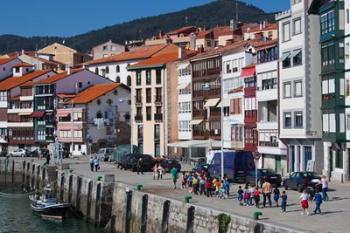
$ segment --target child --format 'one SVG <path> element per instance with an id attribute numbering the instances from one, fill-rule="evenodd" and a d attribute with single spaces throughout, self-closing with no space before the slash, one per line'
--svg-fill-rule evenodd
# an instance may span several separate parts
<path id="1" fill-rule="evenodd" d="M 182 174 L 182 189 L 185 189 L 186 188 L 187 180 L 187 175 L 184 171 Z"/>
<path id="2" fill-rule="evenodd" d="M 249 205 L 249 202 L 251 195 L 249 188 L 248 184 L 247 186 L 246 184 L 243 196 L 243 201 L 246 206 Z"/>
<path id="3" fill-rule="evenodd" d="M 205 180 L 203 176 L 200 176 L 199 179 L 200 187 L 199 191 L 200 189 L 200 195 L 205 194 Z"/>
<path id="4" fill-rule="evenodd" d="M 278 203 L 280 196 L 280 192 L 277 186 L 276 186 L 274 190 L 273 189 L 273 194 L 274 194 L 273 198 L 276 204 L 276 207 L 280 206 L 278 204 Z"/>
<path id="5" fill-rule="evenodd" d="M 250 194 L 249 205 L 253 205 L 254 195 L 254 191 L 255 193 L 256 189 L 254 185 L 253 185 L 251 186 L 250 186 L 249 190 Z"/>
<path id="6" fill-rule="evenodd" d="M 241 187 L 240 185 L 237 192 L 238 196 L 238 200 L 241 206 L 243 203 L 242 202 L 243 198 L 243 194 L 244 192 Z"/>
<path id="7" fill-rule="evenodd" d="M 314 214 L 317 214 L 317 211 L 320 215 L 321 214 L 321 210 L 320 208 L 323 200 L 322 196 L 319 191 L 317 191 L 314 196 L 315 207 Z"/>
<path id="8" fill-rule="evenodd" d="M 207 197 L 212 197 L 212 185 L 211 181 L 209 177 L 207 177 L 205 181 L 205 185 L 206 193 Z"/>
<path id="9" fill-rule="evenodd" d="M 287 198 L 286 191 L 283 191 L 281 197 L 281 204 L 282 212 L 286 212 L 287 200 L 288 196 Z"/>
<path id="10" fill-rule="evenodd" d="M 300 197 L 300 203 L 302 210 L 303 210 L 301 214 L 303 215 L 307 214 L 305 215 L 309 215 L 308 208 L 309 206 L 308 201 L 310 197 L 308 193 L 307 194 L 306 190 L 304 190 Z"/>
<path id="11" fill-rule="evenodd" d="M 223 183 L 223 187 L 225 190 L 225 196 L 227 196 L 227 198 L 230 194 L 229 195 L 230 191 L 230 184 L 227 177 L 221 182 Z"/>
<path id="12" fill-rule="evenodd" d="M 260 196 L 260 192 L 258 188 L 256 189 L 255 190 L 253 194 L 254 199 L 256 207 L 259 208 Z"/>

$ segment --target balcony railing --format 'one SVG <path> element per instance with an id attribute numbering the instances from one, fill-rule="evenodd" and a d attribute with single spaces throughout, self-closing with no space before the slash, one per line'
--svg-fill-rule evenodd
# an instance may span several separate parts
<path id="1" fill-rule="evenodd" d="M 278 147 L 278 142 L 272 142 L 264 141 L 260 141 L 259 144 L 259 146 L 264 147 Z"/>
<path id="2" fill-rule="evenodd" d="M 154 114 L 154 120 L 157 121 L 162 121 L 163 119 L 163 114 L 156 114 L 158 113 Z"/>
<path id="3" fill-rule="evenodd" d="M 256 124 L 257 120 L 257 111 L 255 110 L 247 110 L 249 111 L 245 111 L 245 123 L 247 123 Z"/>
<path id="4" fill-rule="evenodd" d="M 207 114 L 206 115 L 206 110 L 193 110 L 193 117 L 200 118 L 198 117 L 205 118 L 206 118 Z"/>
<path id="5" fill-rule="evenodd" d="M 135 121 L 143 121 L 143 116 L 141 115 L 136 115 L 135 117 Z"/>
<path id="6" fill-rule="evenodd" d="M 193 138 L 196 139 L 209 139 L 210 134 L 209 131 L 197 130 L 193 130 Z"/>
<path id="7" fill-rule="evenodd" d="M 220 96 L 221 90 L 220 88 L 216 88 L 212 89 L 206 90 L 193 91 L 193 97 L 213 97 Z"/>

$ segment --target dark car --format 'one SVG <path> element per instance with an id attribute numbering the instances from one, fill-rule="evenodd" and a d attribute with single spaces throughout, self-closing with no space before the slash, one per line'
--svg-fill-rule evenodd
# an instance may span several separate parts
<path id="1" fill-rule="evenodd" d="M 164 171 L 168 173 L 169 171 L 170 173 L 171 169 L 175 167 L 179 173 L 181 170 L 181 165 L 177 160 L 173 159 L 165 159 L 160 162 L 162 167 L 163 167 Z"/>
<path id="2" fill-rule="evenodd" d="M 266 180 L 274 186 L 280 186 L 282 182 L 282 178 L 280 174 L 277 174 L 274 170 L 270 169 L 257 169 L 257 178 L 258 184 L 261 188 L 263 183 Z M 255 171 L 251 171 L 247 173 L 246 178 L 246 183 L 257 185 L 255 184 L 256 180 L 256 173 Z"/>
<path id="3" fill-rule="evenodd" d="M 310 188 L 314 190 L 317 185 L 318 184 L 319 184 L 321 178 L 316 173 L 312 172 L 294 172 L 287 178 L 283 181 L 283 185 L 287 191 L 287 189 L 293 189 L 298 191 L 301 192 L 305 189 L 309 189 Z"/>
<path id="4" fill-rule="evenodd" d="M 203 172 L 208 172 L 209 166 L 211 165 L 204 163 L 200 163 L 202 164 L 198 164 L 191 170 L 194 172 L 202 173 Z"/>
<path id="5" fill-rule="evenodd" d="M 142 158 L 142 165 L 143 171 L 152 171 L 155 161 L 151 155 L 143 154 L 126 154 L 122 159 L 119 164 L 122 169 L 136 171 L 137 169 L 137 163 L 140 158 Z"/>

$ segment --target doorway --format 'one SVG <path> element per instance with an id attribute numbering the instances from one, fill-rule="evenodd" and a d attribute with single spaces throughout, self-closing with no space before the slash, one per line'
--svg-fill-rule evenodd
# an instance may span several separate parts
<path id="1" fill-rule="evenodd" d="M 329 177 L 333 176 L 332 175 L 333 169 L 334 171 L 333 160 L 333 151 L 331 147 L 329 147 L 329 153 L 328 151 L 329 157 L 328 155 L 329 159 L 328 161 L 329 165 L 328 163 L 329 171 Z"/>
<path id="2" fill-rule="evenodd" d="M 276 156 L 275 159 L 275 172 L 277 173 L 281 173 L 281 157 L 280 156 Z"/>

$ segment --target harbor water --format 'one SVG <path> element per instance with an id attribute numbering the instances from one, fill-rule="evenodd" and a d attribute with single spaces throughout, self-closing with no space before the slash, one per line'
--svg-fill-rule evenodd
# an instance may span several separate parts
<path id="1" fill-rule="evenodd" d="M 71 216 L 60 222 L 55 222 L 42 219 L 39 215 L 35 215 L 30 208 L 30 202 L 27 194 L 24 194 L 19 187 L 8 187 L 0 186 L 0 233 L 102 233 L 103 229 L 97 228 L 81 219 Z"/>

